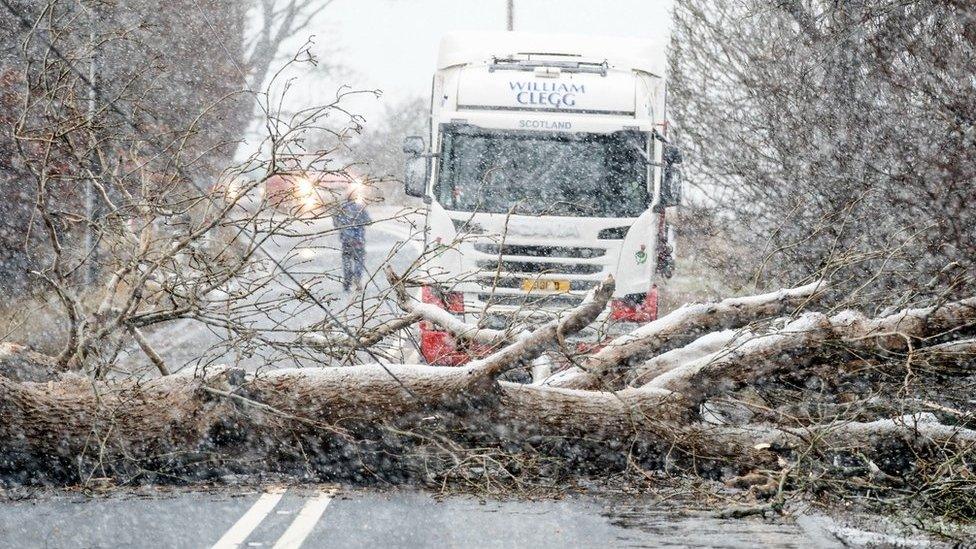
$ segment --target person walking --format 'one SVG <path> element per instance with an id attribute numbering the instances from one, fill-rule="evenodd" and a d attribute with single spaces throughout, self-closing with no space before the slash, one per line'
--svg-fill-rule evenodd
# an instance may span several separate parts
<path id="1" fill-rule="evenodd" d="M 365 270 L 365 226 L 371 222 L 371 218 L 367 212 L 364 204 L 357 200 L 354 192 L 350 191 L 333 216 L 334 224 L 339 231 L 343 272 L 343 291 L 348 292 L 352 286 L 358 292 L 362 290 L 361 278 Z"/>

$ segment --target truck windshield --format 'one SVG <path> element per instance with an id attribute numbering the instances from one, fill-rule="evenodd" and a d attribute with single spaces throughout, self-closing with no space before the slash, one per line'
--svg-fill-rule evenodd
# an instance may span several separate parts
<path id="1" fill-rule="evenodd" d="M 646 139 L 638 132 L 624 131 L 608 134 L 489 130 L 468 126 L 446 126 L 442 141 L 439 176 L 433 193 L 447 210 L 495 213 L 505 213 L 512 209 L 516 214 L 588 217 L 637 217 L 649 206 L 645 166 L 641 154 Z"/>

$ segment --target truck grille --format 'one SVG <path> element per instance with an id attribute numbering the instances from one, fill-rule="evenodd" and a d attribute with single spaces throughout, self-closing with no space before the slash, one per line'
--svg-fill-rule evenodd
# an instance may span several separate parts
<path id="1" fill-rule="evenodd" d="M 586 275 L 599 273 L 605 268 L 601 265 L 585 264 L 568 264 L 537 262 L 519 261 L 508 261 L 504 260 L 500 262 L 494 261 L 479 261 L 477 264 L 480 270 L 493 272 L 500 269 L 502 272 L 517 273 L 542 274 L 545 273 L 574 275 Z"/>
<path id="2" fill-rule="evenodd" d="M 514 256 L 576 258 L 585 259 L 601 257 L 606 254 L 606 249 L 597 248 L 559 246 L 509 245 L 502 246 L 490 243 L 479 243 L 474 246 L 477 251 L 493 255 L 507 255 Z"/>
<path id="3" fill-rule="evenodd" d="M 545 307 L 552 308 L 561 307 L 566 308 L 575 306 L 582 302 L 583 296 L 567 294 L 551 294 L 545 295 L 525 294 L 521 295 L 503 294 L 478 294 L 478 299 L 483 302 L 493 305 L 508 307 Z"/>
<path id="4" fill-rule="evenodd" d="M 599 283 L 595 279 L 608 269 L 605 258 L 610 253 L 608 248 L 558 245 L 506 244 L 482 241 L 473 243 L 474 250 L 483 254 L 475 262 L 477 272 L 474 280 L 478 286 L 477 300 L 485 304 L 486 311 L 495 311 L 507 309 L 537 309 L 560 310 L 577 306 L 587 291 Z M 537 290 L 523 291 L 525 281 L 533 281 L 536 277 L 560 281 L 560 288 L 565 290 L 564 283 L 569 282 L 568 291 Z"/>

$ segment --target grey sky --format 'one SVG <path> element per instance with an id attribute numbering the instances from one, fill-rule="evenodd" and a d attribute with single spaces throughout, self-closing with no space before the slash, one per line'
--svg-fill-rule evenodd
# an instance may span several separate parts
<path id="1" fill-rule="evenodd" d="M 315 34 L 316 52 L 348 68 L 349 72 L 342 77 L 318 78 L 302 77 L 297 81 L 290 102 L 305 103 L 321 102 L 321 95 L 332 97 L 337 86 L 344 83 L 359 87 L 380 89 L 385 93 L 381 99 L 361 99 L 352 104 L 354 110 L 366 116 L 368 122 L 381 113 L 383 104 L 429 93 L 429 83 L 434 67 L 439 39 L 445 32 L 468 29 L 487 30 L 503 30 L 505 23 L 505 0 L 336 0 L 323 13 L 318 22 L 310 32 Z M 642 37 L 660 41 L 662 48 L 666 46 L 669 32 L 671 0 L 516 0 L 515 30 L 545 33 L 571 33 Z"/>

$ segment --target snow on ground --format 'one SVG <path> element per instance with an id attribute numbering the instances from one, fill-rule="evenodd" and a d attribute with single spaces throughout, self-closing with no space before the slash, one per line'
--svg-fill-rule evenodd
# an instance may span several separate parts
<path id="1" fill-rule="evenodd" d="M 389 288 L 381 269 L 392 252 L 389 263 L 398 272 L 405 270 L 417 255 L 417 244 L 408 243 L 413 224 L 418 222 L 417 216 L 398 206 L 370 207 L 370 214 L 375 221 L 367 230 L 367 274 L 364 278 L 365 289 L 362 295 L 343 292 L 339 278 L 341 274 L 341 253 L 337 234 L 327 234 L 310 241 L 303 241 L 299 247 L 284 238 L 275 238 L 265 249 L 301 280 L 317 279 L 316 295 L 329 304 L 330 312 L 355 325 L 357 313 L 376 305 L 376 297 Z M 222 345 L 227 338 L 227 330 L 206 325 L 194 320 L 182 319 L 157 327 L 146 335 L 173 371 L 215 364 L 231 364 L 254 370 L 265 366 L 270 362 L 278 366 L 289 367 L 310 365 L 311 361 L 295 360 L 273 350 L 250 354 Z M 301 328 L 325 321 L 327 316 L 316 304 L 304 300 L 290 299 L 271 313 L 253 319 L 253 327 L 258 330 L 278 327 Z M 118 362 L 120 370 L 129 370 L 145 366 L 146 358 L 133 344 L 122 352 Z M 381 304 L 378 314 L 388 316 L 401 314 L 394 302 L 388 300 Z M 332 221 L 322 220 L 309 227 L 308 232 L 328 232 Z M 294 290 L 284 276 L 280 276 L 276 292 L 280 295 Z M 276 340 L 294 339 L 294 334 L 269 333 L 264 335 Z M 366 306 L 349 306 L 355 301 Z M 318 278 L 329 273 L 328 279 Z"/>

